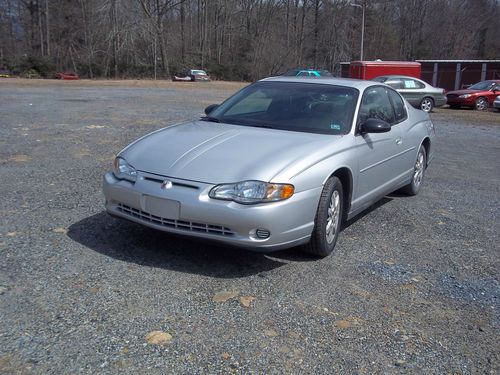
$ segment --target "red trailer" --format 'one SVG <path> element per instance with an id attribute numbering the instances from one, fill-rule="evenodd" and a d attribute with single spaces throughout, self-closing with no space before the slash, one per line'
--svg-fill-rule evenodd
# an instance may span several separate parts
<path id="1" fill-rule="evenodd" d="M 353 78 L 369 80 L 378 76 L 389 75 L 400 75 L 409 76 L 417 78 L 420 78 L 421 72 L 421 64 L 417 62 L 393 61 L 354 61 L 350 63 L 349 73 L 349 77 Z"/>

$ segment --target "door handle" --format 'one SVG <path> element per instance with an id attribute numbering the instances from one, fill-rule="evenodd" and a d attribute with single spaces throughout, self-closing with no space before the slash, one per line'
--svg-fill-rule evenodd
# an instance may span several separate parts
<path id="1" fill-rule="evenodd" d="M 401 138 L 397 138 L 396 140 L 396 144 L 400 145 L 402 143 L 402 139 Z"/>

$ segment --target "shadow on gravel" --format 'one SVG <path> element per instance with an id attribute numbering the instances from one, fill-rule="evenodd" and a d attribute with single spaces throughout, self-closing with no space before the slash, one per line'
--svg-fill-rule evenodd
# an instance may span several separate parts
<path id="1" fill-rule="evenodd" d="M 396 196 L 394 192 L 388 196 L 386 196 L 381 199 L 369 207 L 352 218 L 344 223 L 342 229 L 345 229 L 349 227 L 369 214 L 380 207 L 392 201 L 394 199 L 390 197 L 392 196 Z M 402 196 L 404 195 L 399 195 Z"/>
<path id="2" fill-rule="evenodd" d="M 126 221 L 113 218 L 104 211 L 77 222 L 69 227 L 68 236 L 73 240 L 101 254 L 120 260 L 150 267 L 169 269 L 181 272 L 197 274 L 220 278 L 238 278 L 267 272 L 282 266 L 288 262 L 279 261 L 280 258 L 298 261 L 312 260 L 312 258 L 302 256 L 298 250 L 294 249 L 272 253 L 272 259 L 266 254 L 230 247 L 226 247 L 218 244 L 169 234 Z"/>

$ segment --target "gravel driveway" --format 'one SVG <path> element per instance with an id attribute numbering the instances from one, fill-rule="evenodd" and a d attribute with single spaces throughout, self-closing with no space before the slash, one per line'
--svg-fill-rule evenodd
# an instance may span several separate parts
<path id="1" fill-rule="evenodd" d="M 101 176 L 110 166 L 114 155 L 129 142 L 160 127 L 199 116 L 206 105 L 220 101 L 242 85 L 126 83 L 116 85 L 84 82 L 47 83 L 1 80 L 0 93 L 0 374 L 218 374 L 225 373 L 252 374 L 361 374 L 386 373 L 465 374 L 499 373 L 500 292 L 499 269 L 500 113 L 442 109 L 433 114 L 438 136 L 438 156 L 429 168 L 423 189 L 417 197 L 388 196 L 367 212 L 348 223 L 339 240 L 336 255 L 317 261 L 294 250 L 262 254 L 176 237 L 112 218 L 103 212 Z"/>

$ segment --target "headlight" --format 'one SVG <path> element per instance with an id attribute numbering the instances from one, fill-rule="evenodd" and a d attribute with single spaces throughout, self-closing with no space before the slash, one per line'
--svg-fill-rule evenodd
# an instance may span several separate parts
<path id="1" fill-rule="evenodd" d="M 288 199 L 294 194 L 294 186 L 290 184 L 286 184 L 268 183 L 260 181 L 243 181 L 232 184 L 224 184 L 218 185 L 211 189 L 209 196 L 214 199 L 229 200 L 244 204 L 251 204 L 269 202 L 273 202 Z"/>
<path id="2" fill-rule="evenodd" d="M 470 97 L 472 95 L 470 94 L 462 94 L 464 95 L 460 95 L 459 98 L 465 99 Z"/>
<path id="3" fill-rule="evenodd" d="M 113 168 L 113 172 L 116 178 L 119 179 L 124 179 L 133 182 L 135 182 L 137 177 L 137 172 L 135 168 L 129 164 L 124 159 L 120 157 L 116 157 L 114 161 Z"/>

